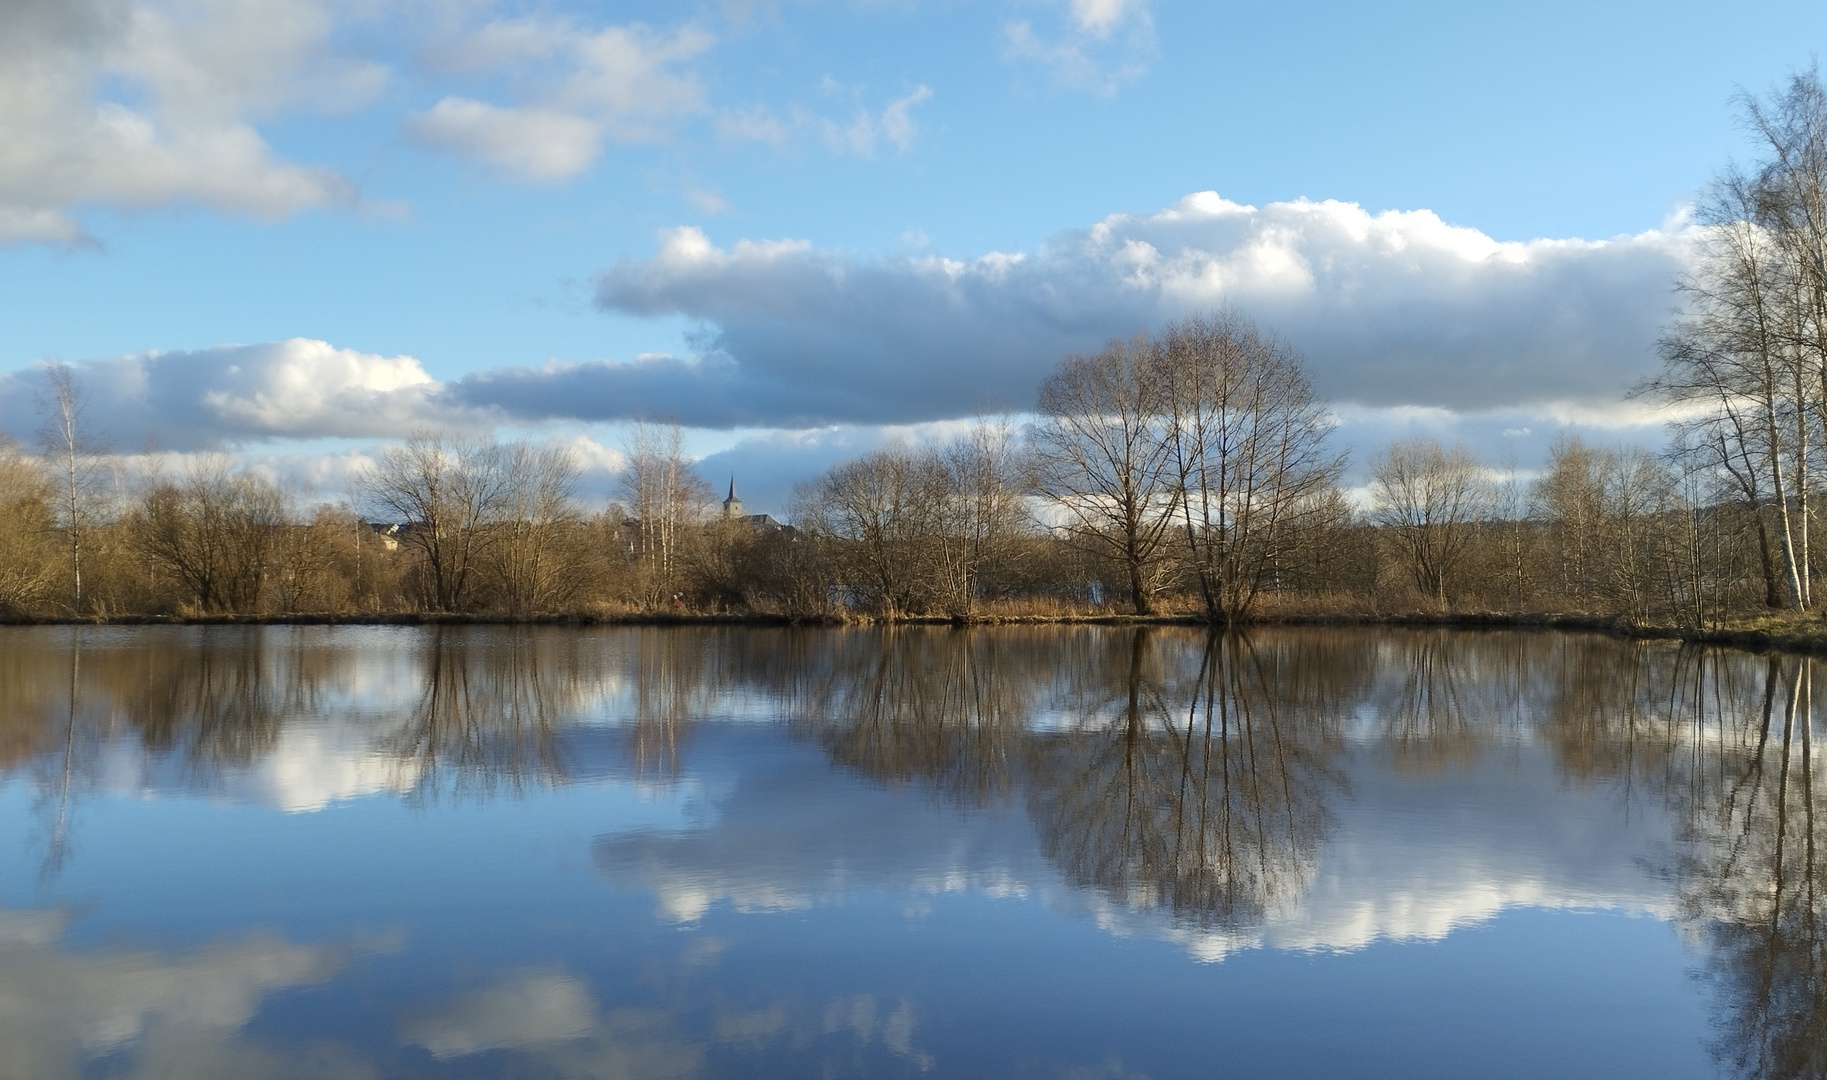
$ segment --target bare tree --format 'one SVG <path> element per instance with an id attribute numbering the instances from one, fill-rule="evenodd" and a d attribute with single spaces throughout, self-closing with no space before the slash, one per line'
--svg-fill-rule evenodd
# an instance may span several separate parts
<path id="1" fill-rule="evenodd" d="M 1132 604 L 1138 614 L 1153 613 L 1159 554 L 1174 524 L 1177 504 L 1170 445 L 1164 423 L 1168 408 L 1160 373 L 1159 348 L 1140 333 L 1128 341 L 1112 340 L 1100 353 L 1068 356 L 1038 390 L 1041 421 L 1034 429 L 1038 490 L 1065 517 L 1072 540 L 1120 564 L 1128 580 Z"/>
<path id="2" fill-rule="evenodd" d="M 1418 437 L 1391 443 L 1372 464 L 1373 519 L 1388 530 L 1417 589 L 1442 604 L 1447 603 L 1459 569 L 1472 542 L 1477 525 L 1487 515 L 1488 492 L 1481 465 L 1466 446 L 1444 448 L 1432 438 Z"/>
<path id="3" fill-rule="evenodd" d="M 579 521 L 573 501 L 580 471 L 575 454 L 565 447 L 534 448 L 522 442 L 503 447 L 502 463 L 506 476 L 506 495 L 498 528 L 501 535 L 490 551 L 491 561 L 506 607 L 516 615 L 548 609 L 574 596 L 580 584 L 570 557 Z"/>
<path id="4" fill-rule="evenodd" d="M 1641 447 L 1591 448 L 1575 437 L 1556 441 L 1547 471 L 1535 487 L 1535 505 L 1548 531 L 1562 569 L 1564 595 L 1586 610 L 1598 605 L 1639 620 L 1647 618 L 1661 601 L 1667 581 L 1682 575 L 1676 519 L 1680 502 L 1671 468 Z"/>
<path id="5" fill-rule="evenodd" d="M 1014 432 L 1006 418 L 991 422 L 980 417 L 967 433 L 940 449 L 937 456 L 944 471 L 945 492 L 936 539 L 939 576 L 946 606 L 955 614 L 971 614 L 983 590 L 986 577 L 1005 566 L 1028 531 L 1029 518 L 1023 495 L 1031 486 L 1026 465 L 1014 444 Z"/>
<path id="6" fill-rule="evenodd" d="M 94 515 L 95 483 L 99 471 L 84 426 L 85 396 L 70 365 L 53 361 L 42 366 L 46 385 L 38 405 L 47 422 L 39 437 L 48 455 L 56 461 L 57 481 L 56 516 L 68 555 L 71 604 L 81 611 L 84 601 L 82 570 L 85 545 Z"/>
<path id="7" fill-rule="evenodd" d="M 1601 522 L 1605 515 L 1604 486 L 1598 453 L 1577 437 L 1561 436 L 1551 445 L 1547 469 L 1532 487 L 1532 502 L 1535 515 L 1546 527 L 1562 597 L 1581 608 L 1591 603 L 1595 597 L 1600 577 L 1598 570 Z"/>
<path id="8" fill-rule="evenodd" d="M 53 552 L 49 549 L 54 519 L 53 505 L 56 488 L 37 461 L 22 454 L 14 444 L 0 436 L 0 612 L 23 614 L 36 608 L 51 596 L 58 571 Z"/>
<path id="9" fill-rule="evenodd" d="M 1755 178 L 1754 220 L 1780 252 L 1777 277 L 1782 293 L 1778 334 L 1782 338 L 1794 404 L 1796 518 L 1794 522 L 1799 606 L 1812 607 L 1809 573 L 1809 414 L 1816 421 L 1821 438 L 1827 441 L 1827 96 L 1816 68 L 1793 75 L 1785 87 L 1765 102 L 1744 94 L 1739 101 L 1749 127 L 1762 138 L 1767 153 Z"/>
<path id="10" fill-rule="evenodd" d="M 148 562 L 164 571 L 179 588 L 182 604 L 208 611 L 257 612 L 276 542 L 286 522 L 283 498 L 275 486 L 261 478 L 231 471 L 226 457 L 209 457 L 193 466 L 180 482 L 155 482 L 133 515 L 130 529 L 135 548 Z"/>
<path id="11" fill-rule="evenodd" d="M 1166 439 L 1187 562 L 1210 618 L 1225 621 L 1246 617 L 1280 556 L 1290 550 L 1306 519 L 1315 516 L 1344 463 L 1326 444 L 1331 423 L 1314 397 L 1297 355 L 1285 341 L 1264 334 L 1242 316 L 1227 313 L 1188 320 L 1167 329 L 1157 355 L 1168 417 Z"/>
<path id="12" fill-rule="evenodd" d="M 634 522 L 633 552 L 647 602 L 656 604 L 677 586 L 682 545 L 690 538 L 690 528 L 702 522 L 712 501 L 711 491 L 692 466 L 684 451 L 682 430 L 677 423 L 656 424 L 642 420 L 635 427 L 626 445 L 626 462 L 621 477 L 621 488 Z"/>
<path id="13" fill-rule="evenodd" d="M 926 611 L 936 598 L 934 564 L 940 543 L 949 484 L 943 461 L 930 451 L 894 446 L 841 464 L 796 489 L 794 517 L 800 529 L 829 552 L 831 570 L 841 577 L 837 584 L 853 589 L 862 602 L 891 615 Z"/>
<path id="14" fill-rule="evenodd" d="M 1749 170 L 1729 169 L 1711 184 L 1699 204 L 1704 240 L 1695 269 L 1680 281 L 1685 309 L 1661 341 L 1663 373 L 1638 391 L 1660 399 L 1705 409 L 1685 425 L 1704 433 L 1688 445 L 1712 449 L 1713 467 L 1726 475 L 1757 519 L 1770 607 L 1811 608 L 1811 465 L 1827 435 L 1827 98 L 1815 69 L 1797 74 L 1767 99 L 1742 94 L 1739 101 L 1747 126 L 1762 142 L 1763 157 Z"/>
<path id="15" fill-rule="evenodd" d="M 497 538 L 487 527 L 498 517 L 510 496 L 508 472 L 503 468 L 502 451 L 493 441 L 422 430 L 414 432 L 403 445 L 385 449 L 358 483 L 369 504 L 401 525 L 400 542 L 420 554 L 425 599 L 438 611 L 458 611 L 466 606 L 490 544 Z"/>

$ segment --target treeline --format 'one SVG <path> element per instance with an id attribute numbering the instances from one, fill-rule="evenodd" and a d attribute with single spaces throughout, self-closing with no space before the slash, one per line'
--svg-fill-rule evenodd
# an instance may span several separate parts
<path id="1" fill-rule="evenodd" d="M 1491 469 L 1467 451 L 1422 439 L 1393 443 L 1373 460 L 1367 508 L 1338 487 L 1339 466 L 1286 349 L 1231 318 L 1069 359 L 1047 389 L 1048 412 L 1025 429 L 983 420 L 945 446 L 886 448 L 841 464 L 798 489 L 791 524 L 725 516 L 682 452 L 676 429 L 644 428 L 631 447 L 617 503 L 590 514 L 576 500 L 579 465 L 565 450 L 423 432 L 380 454 L 347 503 L 311 506 L 225 458 L 204 459 L 177 475 L 115 476 L 104 459 L 81 457 L 72 499 L 52 458 L 0 448 L 0 609 L 12 617 L 449 612 L 518 616 L 687 610 L 818 616 L 976 616 L 1118 612 L 1198 614 L 1225 621 L 1262 614 L 1477 610 L 1583 612 L 1709 625 L 1782 604 L 1785 563 L 1771 554 L 1773 509 L 1734 498 L 1691 454 L 1668 457 L 1563 439 L 1533 483 Z M 1301 404 L 1295 418 L 1191 402 L 1084 402 L 1084 383 L 1161 394 L 1178 385 L 1145 369 L 1197 359 L 1174 351 L 1188 341 L 1235 346 L 1236 366 L 1273 365 L 1276 393 Z M 1242 435 L 1171 418 L 1175 408 L 1250 426 Z M 1798 530 L 1815 515 L 1814 506 L 1790 508 Z M 1813 548 L 1802 579 L 1821 570 Z"/>
<path id="2" fill-rule="evenodd" d="M 628 447 L 618 501 L 593 514 L 578 506 L 579 463 L 565 450 L 424 431 L 381 453 L 340 506 L 307 505 L 260 476 L 208 458 L 177 475 L 120 476 L 117 461 L 88 449 L 79 388 L 69 367 L 47 367 L 43 453 L 0 447 L 0 611 L 16 617 L 129 614 L 463 612 L 508 615 L 678 610 L 901 617 L 1121 611 L 1195 614 L 1220 623 L 1285 612 L 1489 611 L 1586 613 L 1705 626 L 1770 610 L 1809 611 L 1824 555 L 1815 543 L 1827 453 L 1827 94 L 1811 71 L 1769 99 L 1742 102 L 1748 127 L 1764 141 L 1760 160 L 1722 175 L 1704 194 L 1701 256 L 1680 286 L 1688 301 L 1660 343 L 1663 371 L 1636 393 L 1677 408 L 1667 451 L 1594 446 L 1565 436 L 1531 479 L 1425 437 L 1394 442 L 1368 461 L 1368 488 L 1344 490 L 1345 456 L 1331 444 L 1331 420 L 1290 344 L 1231 312 L 1196 318 L 1063 360 L 1041 386 L 1032 423 L 982 422 L 943 446 L 892 446 L 840 464 L 796 490 L 790 526 L 720 512 L 673 426 L 639 425 Z"/>

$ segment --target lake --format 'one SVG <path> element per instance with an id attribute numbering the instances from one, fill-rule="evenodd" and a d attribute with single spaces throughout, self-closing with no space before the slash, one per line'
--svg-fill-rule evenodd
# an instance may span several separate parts
<path id="1" fill-rule="evenodd" d="M 1815 836 L 1813 661 L 1587 635 L 1374 629 L 1270 629 L 1228 638 L 1178 628 L 798 629 L 720 628 L 0 628 L 0 1077 L 1040 1077 L 1076 1080 L 1200 1077 L 1822 1077 L 1827 1071 L 1827 836 Z"/>

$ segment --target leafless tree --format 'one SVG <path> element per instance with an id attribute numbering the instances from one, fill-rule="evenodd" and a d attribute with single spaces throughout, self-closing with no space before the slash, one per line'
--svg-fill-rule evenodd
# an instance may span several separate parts
<path id="1" fill-rule="evenodd" d="M 1794 75 L 1782 88 L 1764 99 L 1742 94 L 1739 102 L 1748 128 L 1761 140 L 1761 158 L 1749 169 L 1730 168 L 1711 184 L 1699 204 L 1704 240 L 1696 268 L 1680 281 L 1685 309 L 1661 341 L 1663 372 L 1639 391 L 1650 396 L 1703 409 L 1686 424 L 1705 433 L 1688 441 L 1693 448 L 1716 448 L 1714 462 L 1750 504 L 1764 548 L 1771 606 L 1812 607 L 1810 535 L 1813 461 L 1827 437 L 1827 98 L 1815 69 Z"/>
<path id="2" fill-rule="evenodd" d="M 502 451 L 493 441 L 422 430 L 414 432 L 403 445 L 385 449 L 358 483 L 369 505 L 401 526 L 400 542 L 420 554 L 425 598 L 436 611 L 457 611 L 467 605 L 490 544 L 497 538 L 489 529 L 510 498 L 508 471 L 503 467 Z"/>
<path id="3" fill-rule="evenodd" d="M 54 517 L 52 510 L 55 486 L 37 461 L 20 453 L 17 446 L 0 436 L 0 612 L 23 614 L 36 610 L 52 593 L 57 574 L 53 554 L 49 549 Z"/>
<path id="4" fill-rule="evenodd" d="M 1471 545 L 1478 524 L 1486 515 L 1489 496 L 1481 465 L 1466 446 L 1445 449 L 1434 439 L 1418 437 L 1392 443 L 1372 464 L 1373 519 L 1387 529 L 1417 590 L 1443 604 L 1447 603 L 1459 569 Z"/>
<path id="5" fill-rule="evenodd" d="M 58 479 L 55 503 L 58 528 L 62 529 L 68 560 L 72 607 L 81 610 L 84 600 L 82 571 L 85 543 L 95 517 L 96 482 L 100 471 L 85 426 L 85 396 L 72 368 L 66 363 L 52 362 L 42 366 L 46 386 L 38 405 L 47 422 L 39 437 L 47 454 L 55 460 Z"/>
<path id="6" fill-rule="evenodd" d="M 286 520 L 282 496 L 275 486 L 259 477 L 232 471 L 226 457 L 214 456 L 195 464 L 182 480 L 155 482 L 132 517 L 131 529 L 135 548 L 148 562 L 166 573 L 180 590 L 182 604 L 206 611 L 258 611 L 272 552 Z"/>
<path id="7" fill-rule="evenodd" d="M 966 433 L 938 450 L 939 463 L 944 472 L 944 491 L 935 540 L 943 602 L 953 614 L 971 614 L 983 591 L 984 579 L 1009 561 L 1028 532 L 1029 517 L 1023 495 L 1030 487 L 1026 466 L 1015 445 L 1013 429 L 1006 419 L 994 421 L 979 418 Z"/>
<path id="8" fill-rule="evenodd" d="M 949 484 L 943 461 L 930 450 L 892 446 L 843 463 L 796 489 L 794 519 L 811 540 L 825 547 L 837 584 L 855 591 L 862 602 L 889 614 L 925 612 L 935 600 L 933 566 L 942 532 Z"/>
<path id="9" fill-rule="evenodd" d="M 580 469 L 575 455 L 566 447 L 536 448 L 523 443 L 511 443 L 502 449 L 502 465 L 506 475 L 506 492 L 497 529 L 502 533 L 490 551 L 491 563 L 507 608 L 512 613 L 521 614 L 550 609 L 574 595 L 579 585 L 572 558 L 579 522 L 573 501 Z"/>
<path id="10" fill-rule="evenodd" d="M 1304 522 L 1318 511 L 1344 463 L 1326 444 L 1331 424 L 1313 394 L 1296 353 L 1286 342 L 1264 334 L 1242 316 L 1227 313 L 1187 320 L 1167 329 L 1156 356 L 1161 365 L 1160 384 L 1166 391 L 1168 457 L 1187 562 L 1210 618 L 1225 621 L 1246 617 L 1280 555 L 1291 551 Z"/>
<path id="11" fill-rule="evenodd" d="M 634 427 L 626 447 L 626 462 L 620 479 L 621 488 L 634 523 L 633 552 L 647 602 L 658 603 L 678 585 L 682 546 L 691 539 L 691 530 L 705 520 L 713 495 L 684 452 L 682 430 L 677 423 L 657 424 L 642 420 Z"/>
<path id="12" fill-rule="evenodd" d="M 1134 610 L 1140 614 L 1153 613 L 1160 551 L 1174 524 L 1177 505 L 1170 443 L 1163 418 L 1170 412 L 1161 375 L 1160 348 L 1140 333 L 1128 341 L 1113 340 L 1097 354 L 1068 356 L 1038 390 L 1042 419 L 1034 429 L 1038 490 L 1066 520 L 1071 538 L 1119 564 L 1127 578 Z"/>

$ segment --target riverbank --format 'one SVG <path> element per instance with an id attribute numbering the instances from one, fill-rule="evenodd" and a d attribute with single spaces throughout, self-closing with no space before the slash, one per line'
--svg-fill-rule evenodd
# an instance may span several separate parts
<path id="1" fill-rule="evenodd" d="M 966 617 L 932 616 L 885 617 L 853 614 L 794 615 L 758 612 L 622 612 L 617 611 L 524 615 L 448 613 L 352 613 L 161 615 L 0 618 L 1 626 L 249 626 L 253 625 L 346 626 L 876 626 L 1188 626 L 1210 625 L 1201 615 L 1185 613 L 1146 615 L 1104 612 L 992 612 Z M 1827 620 L 1814 616 L 1783 615 L 1737 620 L 1712 629 L 1640 622 L 1616 617 L 1568 613 L 1277 611 L 1255 617 L 1249 625 L 1331 627 L 1367 626 L 1561 630 L 1603 633 L 1626 638 L 1726 645 L 1741 648 L 1827 655 Z"/>

